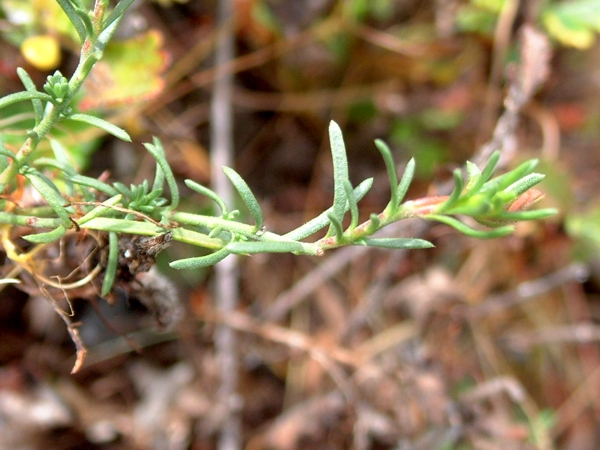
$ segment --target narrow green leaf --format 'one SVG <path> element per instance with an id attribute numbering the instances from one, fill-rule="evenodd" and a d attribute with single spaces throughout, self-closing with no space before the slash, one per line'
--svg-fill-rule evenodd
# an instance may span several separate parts
<path id="1" fill-rule="evenodd" d="M 157 188 L 159 189 L 154 189 L 147 194 L 146 195 L 146 199 L 149 201 L 153 201 L 161 196 L 163 191 L 162 188 Z"/>
<path id="2" fill-rule="evenodd" d="M 203 195 L 214 201 L 218 205 L 221 210 L 221 215 L 224 216 L 228 214 L 228 210 L 227 206 L 224 201 L 217 193 L 206 187 L 187 178 L 184 182 L 186 186 L 198 193 Z"/>
<path id="3" fill-rule="evenodd" d="M 103 130 L 112 135 L 122 140 L 127 142 L 131 142 L 131 138 L 127 132 L 121 128 L 101 118 L 86 114 L 76 113 L 68 116 L 67 119 L 84 123 L 91 125 Z"/>
<path id="4" fill-rule="evenodd" d="M 172 230 L 172 235 L 174 240 L 188 244 L 213 250 L 220 250 L 228 243 L 230 239 L 217 239 L 210 237 L 203 233 L 202 233 L 180 227 Z"/>
<path id="5" fill-rule="evenodd" d="M 96 32 L 94 29 L 94 25 L 92 22 L 92 17 L 88 12 L 87 8 L 81 6 L 74 9 L 81 20 L 88 36 L 92 38 L 92 42 L 94 41 L 93 36 L 95 36 Z"/>
<path id="6" fill-rule="evenodd" d="M 480 190 L 480 192 L 494 191 L 503 190 L 520 179 L 533 172 L 533 171 L 540 161 L 537 159 L 533 159 L 525 162 L 518 166 L 518 167 L 507 173 L 497 177 L 485 183 Z"/>
<path id="7" fill-rule="evenodd" d="M 485 183 L 490 179 L 501 155 L 499 151 L 494 151 L 488 160 L 482 173 L 477 165 L 469 161 L 466 162 L 467 167 L 468 181 L 466 189 L 468 191 L 463 196 L 463 198 L 477 194 Z"/>
<path id="8" fill-rule="evenodd" d="M 42 176 L 39 172 L 29 171 L 24 174 L 30 181 L 33 186 L 48 203 L 50 207 L 54 210 L 58 217 L 62 220 L 62 224 L 68 227 L 70 224 L 70 216 L 64 206 L 67 202 L 59 193 L 56 187 L 47 178 Z"/>
<path id="9" fill-rule="evenodd" d="M 44 101 L 52 102 L 52 97 L 49 95 L 38 91 L 32 92 L 23 91 L 21 92 L 13 93 L 0 98 L 0 109 L 1 109 L 10 105 L 16 103 L 23 101 L 38 99 Z"/>
<path id="10" fill-rule="evenodd" d="M 115 20 L 120 19 L 128 8 L 130 7 L 134 0 L 120 0 L 117 4 L 108 17 L 104 22 L 103 27 L 105 28 L 112 24 Z"/>
<path id="11" fill-rule="evenodd" d="M 120 182 L 114 182 L 113 185 L 114 189 L 119 193 L 129 200 L 133 200 L 134 198 L 134 194 L 131 189 L 130 189 L 122 183 Z"/>
<path id="12" fill-rule="evenodd" d="M 70 165 L 56 159 L 52 158 L 41 157 L 34 160 L 36 167 L 40 168 L 43 167 L 48 167 L 60 170 L 63 173 L 68 176 L 75 176 L 76 172 Z"/>
<path id="13" fill-rule="evenodd" d="M 338 242 L 342 242 L 343 240 L 343 229 L 342 224 L 337 218 L 334 214 L 333 211 L 329 211 L 328 213 L 327 211 L 327 217 L 329 220 L 331 224 L 331 228 L 334 230 L 336 238 Z"/>
<path id="14" fill-rule="evenodd" d="M 400 182 L 396 189 L 396 193 L 397 203 L 394 208 L 397 208 L 404 198 L 412 180 L 414 176 L 415 168 L 415 161 L 412 157 L 407 164 Z"/>
<path id="15" fill-rule="evenodd" d="M 349 180 L 345 180 L 344 186 L 346 193 L 346 197 L 348 200 L 349 205 L 351 214 L 351 223 L 349 227 L 350 230 L 354 229 L 358 224 L 359 219 L 359 215 L 358 206 L 353 194 L 353 189 L 351 184 Z"/>
<path id="16" fill-rule="evenodd" d="M 480 189 L 482 185 L 490 179 L 500 159 L 501 155 L 500 151 L 496 150 L 491 154 L 485 167 L 481 174 L 480 182 L 481 184 L 477 183 L 476 190 Z"/>
<path id="17" fill-rule="evenodd" d="M 166 181 L 171 193 L 171 203 L 169 207 L 170 209 L 174 209 L 178 206 L 179 200 L 179 190 L 174 176 L 170 166 L 166 158 L 164 147 L 159 139 L 155 137 L 153 139 L 153 144 L 146 143 L 144 146 L 155 159 L 157 163 L 161 168 L 164 174 Z"/>
<path id="18" fill-rule="evenodd" d="M 83 216 L 77 220 L 77 225 L 82 225 L 89 221 L 102 215 L 107 211 L 111 210 L 110 206 L 115 206 L 120 202 L 122 198 L 122 194 L 118 194 L 102 202 L 102 206 L 97 206 L 95 207 Z"/>
<path id="19" fill-rule="evenodd" d="M 331 207 L 313 219 L 292 231 L 282 236 L 283 238 L 291 240 L 301 240 L 317 232 L 331 223 L 327 214 L 333 212 L 333 207 Z M 369 191 L 373 184 L 373 179 L 371 178 L 365 180 L 354 189 L 353 194 L 356 202 L 360 201 Z M 347 202 L 344 213 L 348 211 L 349 205 Z"/>
<path id="20" fill-rule="evenodd" d="M 453 171 L 454 183 L 454 187 L 449 197 L 438 209 L 439 212 L 445 211 L 451 208 L 457 201 L 460 197 L 462 193 L 463 187 L 464 182 L 462 173 L 460 169 L 456 169 Z"/>
<path id="21" fill-rule="evenodd" d="M 6 157 L 14 160 L 16 158 L 16 154 L 5 147 L 0 137 L 0 154 Z"/>
<path id="22" fill-rule="evenodd" d="M 208 267 L 216 264 L 222 260 L 226 257 L 231 254 L 227 248 L 223 248 L 206 256 L 187 258 L 178 260 L 169 263 L 170 267 L 177 270 L 186 269 L 195 269 Z"/>
<path id="23" fill-rule="evenodd" d="M 2 140 L 0 137 L 0 173 L 1 173 L 9 166 L 10 162 L 9 163 L 9 158 L 14 159 L 14 153 L 5 148 Z"/>
<path id="24" fill-rule="evenodd" d="M 557 210 L 553 208 L 543 208 L 534 210 L 524 211 L 506 212 L 500 213 L 493 217 L 499 219 L 513 222 L 516 221 L 533 220 L 537 220 L 547 218 L 557 214 Z"/>
<path id="25" fill-rule="evenodd" d="M 76 175 L 69 177 L 71 181 L 76 184 L 94 189 L 112 197 L 120 193 L 116 189 L 109 185 L 95 178 L 90 177 L 82 175 Z"/>
<path id="26" fill-rule="evenodd" d="M 385 164 L 388 175 L 390 186 L 391 193 L 391 197 L 390 202 L 386 210 L 389 208 L 391 214 L 395 209 L 396 209 L 399 203 L 397 185 L 398 187 L 398 181 L 396 169 L 392 154 L 389 148 L 385 142 L 379 139 L 375 140 L 375 144 L 381 154 Z"/>
<path id="27" fill-rule="evenodd" d="M 454 228 L 458 231 L 470 237 L 485 239 L 495 238 L 507 235 L 514 231 L 514 226 L 504 226 L 490 230 L 477 230 L 472 228 L 455 218 L 441 215 L 427 215 L 422 217 L 429 220 L 435 220 L 441 222 Z"/>
<path id="28" fill-rule="evenodd" d="M 245 242 L 234 242 L 226 246 L 226 249 L 232 253 L 237 254 L 277 253 L 304 253 L 304 248 L 302 243 L 292 241 L 287 242 L 260 241 L 260 242 L 251 241 Z"/>
<path id="29" fill-rule="evenodd" d="M 51 148 L 53 152 L 55 158 L 63 164 L 68 167 L 71 172 L 67 172 L 71 174 L 76 174 L 76 170 L 70 159 L 68 155 L 68 150 L 58 141 L 54 139 L 49 138 Z"/>
<path id="30" fill-rule="evenodd" d="M 481 172 L 476 164 L 469 161 L 466 162 L 467 178 L 468 182 L 466 188 L 468 192 L 480 181 L 481 177 Z"/>
<path id="31" fill-rule="evenodd" d="M 368 235 L 371 235 L 380 229 L 381 223 L 381 221 L 378 215 L 374 213 L 373 212 L 370 216 L 370 222 L 366 230 Z"/>
<path id="32" fill-rule="evenodd" d="M 263 214 L 259 204 L 254 195 L 247 184 L 239 174 L 234 170 L 228 167 L 222 167 L 225 174 L 229 179 L 239 194 L 255 221 L 255 227 L 258 231 L 263 225 Z"/>
<path id="33" fill-rule="evenodd" d="M 111 291 L 115 281 L 116 277 L 116 272 L 118 263 L 119 255 L 119 249 L 118 236 L 116 232 L 109 232 L 109 251 L 107 263 L 103 283 L 102 282 L 101 296 L 103 297 L 107 296 Z"/>
<path id="34" fill-rule="evenodd" d="M 1 173 L 8 168 L 9 164 L 9 160 L 4 154 L 0 154 L 0 173 Z"/>
<path id="35" fill-rule="evenodd" d="M 155 170 L 155 176 L 152 187 L 152 190 L 155 191 L 159 189 L 162 191 L 164 184 L 165 180 L 165 176 L 163 171 L 160 165 L 156 161 Z"/>
<path id="36" fill-rule="evenodd" d="M 98 51 L 103 52 L 106 47 L 111 40 L 117 28 L 119 23 L 122 18 L 122 16 L 118 17 L 115 17 L 112 22 L 105 25 L 103 29 L 99 34 L 96 39 L 95 46 Z M 101 57 L 101 54 L 98 56 Z"/>
<path id="37" fill-rule="evenodd" d="M 221 232 L 223 231 L 223 227 L 219 226 L 215 227 L 216 228 L 211 229 L 208 235 L 209 238 L 214 238 L 220 236 Z"/>
<path id="38" fill-rule="evenodd" d="M 62 225 L 51 231 L 23 236 L 23 240 L 24 239 L 32 243 L 41 244 L 47 244 L 55 241 L 61 238 L 66 233 L 67 229 Z"/>
<path id="39" fill-rule="evenodd" d="M 335 220 L 331 222 L 331 226 L 326 236 L 331 236 L 334 232 L 337 234 L 335 223 L 341 223 L 347 210 L 346 205 L 348 201 L 344 184 L 348 179 L 349 182 L 348 165 L 345 147 L 341 130 L 337 122 L 331 121 L 329 128 L 329 137 L 333 163 L 334 187 L 334 197 L 332 214 Z"/>
<path id="40" fill-rule="evenodd" d="M 376 247 L 392 249 L 422 249 L 435 247 L 432 243 L 426 240 L 415 238 L 368 238 L 364 240 L 365 244 L 372 247 Z"/>
<path id="41" fill-rule="evenodd" d="M 76 10 L 72 3 L 68 0 L 56 0 L 67 16 L 73 25 L 79 37 L 82 45 L 87 37 L 86 29 L 80 16 L 78 15 Z"/>
<path id="42" fill-rule="evenodd" d="M 545 175 L 537 173 L 532 173 L 525 176 L 509 186 L 505 188 L 503 192 L 507 192 L 514 193 L 518 196 L 522 194 L 528 190 L 542 181 L 545 177 Z"/>
<path id="43" fill-rule="evenodd" d="M 69 197 L 74 195 L 74 189 L 73 184 L 68 177 L 76 174 L 75 170 L 68 164 L 53 158 L 48 158 L 42 157 L 35 160 L 36 167 L 40 168 L 43 167 L 48 167 L 52 168 L 57 169 L 64 173 L 67 176 L 62 178 L 66 186 L 66 193 Z"/>
<path id="44" fill-rule="evenodd" d="M 88 12 L 87 8 L 81 7 L 83 6 L 79 6 L 74 9 L 76 13 L 80 19 L 86 31 L 86 35 L 91 38 L 92 42 L 94 40 L 95 32 L 91 17 Z"/>
<path id="45" fill-rule="evenodd" d="M 129 234 L 149 236 L 156 236 L 165 232 L 165 229 L 158 227 L 154 224 L 149 222 L 144 221 L 106 217 L 96 217 L 81 225 L 81 228 L 86 229 L 94 229 L 109 232 L 114 232 L 124 234 Z M 175 240 L 175 232 L 179 230 L 177 229 L 172 230 L 173 238 Z"/>
<path id="46" fill-rule="evenodd" d="M 17 69 L 17 73 L 27 92 L 37 92 L 37 88 L 27 72 L 23 68 L 19 67 Z M 33 111 L 34 109 L 35 124 L 36 126 L 42 121 L 43 117 L 43 106 L 41 100 L 38 98 L 34 98 L 30 101 L 32 101 Z"/>

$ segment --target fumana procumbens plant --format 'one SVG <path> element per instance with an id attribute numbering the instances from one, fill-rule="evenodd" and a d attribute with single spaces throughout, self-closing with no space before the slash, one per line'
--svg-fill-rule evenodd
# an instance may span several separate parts
<path id="1" fill-rule="evenodd" d="M 134 0 L 121 0 L 108 12 L 108 0 L 97 0 L 93 11 L 85 10 L 80 0 L 57 0 L 72 23 L 81 41 L 79 64 L 69 79 L 57 72 L 49 77 L 40 91 L 25 70 L 17 69 L 25 90 L 0 98 L 0 110 L 16 102 L 31 102 L 35 125 L 28 131 L 20 148 L 10 148 L 0 140 L 0 187 L 2 191 L 0 222 L 3 249 L 16 268 L 11 274 L 17 275 L 24 271 L 36 276 L 34 257 L 44 247 L 74 233 L 101 233 L 103 237 L 95 237 L 104 252 L 96 267 L 77 283 L 54 283 L 64 291 L 73 286 L 80 287 L 96 278 L 101 280 L 101 296 L 109 296 L 124 264 L 135 277 L 137 272 L 147 270 L 156 254 L 173 240 L 201 248 L 201 255 L 169 262 L 172 268 L 183 269 L 206 267 L 217 263 L 231 254 L 279 253 L 284 252 L 320 256 L 327 250 L 350 245 L 357 245 L 398 249 L 418 249 L 432 247 L 431 242 L 416 238 L 374 238 L 378 230 L 402 219 L 417 218 L 440 221 L 469 236 L 480 238 L 498 237 L 511 233 L 515 221 L 546 218 L 555 212 L 551 209 L 530 210 L 543 194 L 532 188 L 545 177 L 534 172 L 537 160 L 528 161 L 506 174 L 491 178 L 501 154 L 493 153 L 484 169 L 467 162 L 466 178 L 458 168 L 454 173 L 454 188 L 450 195 L 403 201 L 414 174 L 415 162 L 411 159 L 399 180 L 390 149 L 382 140 L 374 142 L 384 160 L 390 184 L 391 198 L 384 210 L 360 223 L 358 203 L 371 188 L 374 180 L 368 179 L 354 187 L 349 179 L 347 158 L 341 130 L 336 123 L 331 122 L 329 132 L 334 172 L 334 199 L 331 207 L 310 221 L 283 235 L 270 232 L 265 224 L 260 204 L 243 178 L 232 168 L 223 168 L 254 221 L 249 224 L 238 221 L 239 211 L 231 209 L 216 192 L 191 180 L 184 180 L 187 187 L 213 201 L 219 211 L 213 216 L 180 209 L 178 185 L 159 139 L 143 145 L 156 161 L 155 178 L 132 186 L 81 175 L 70 161 L 67 150 L 49 134 L 60 121 L 78 121 L 97 127 L 125 141 L 132 140 L 124 130 L 98 117 L 75 112 L 71 107 L 72 101 L 113 35 L 125 11 Z M 31 232 L 19 236 L 33 244 L 27 252 L 20 251 L 15 244 L 15 230 L 23 227 Z M 45 204 L 32 206 L 21 201 L 25 189 L 35 189 Z M 49 140 L 52 156 L 40 158 L 37 146 L 45 139 Z M 485 227 L 473 228 L 456 216 L 470 216 Z M 305 240 L 326 227 L 326 236 L 312 241 Z M 127 247 L 122 245 L 123 236 L 130 236 L 134 245 Z M 142 262 L 132 263 L 135 251 Z M 8 276 L 4 283 L 18 281 Z"/>

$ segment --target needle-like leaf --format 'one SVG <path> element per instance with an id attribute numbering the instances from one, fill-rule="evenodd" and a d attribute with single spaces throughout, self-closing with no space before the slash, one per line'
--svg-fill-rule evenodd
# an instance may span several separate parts
<path id="1" fill-rule="evenodd" d="M 375 140 L 375 144 L 381 154 L 385 164 L 390 185 L 391 195 L 390 204 L 385 208 L 392 213 L 396 209 L 399 203 L 397 185 L 398 187 L 398 179 L 395 164 L 390 149 L 384 141 L 378 139 Z"/>
<path id="2" fill-rule="evenodd" d="M 369 246 L 376 247 L 392 249 L 422 249 L 435 247 L 432 243 L 426 240 L 415 238 L 368 238 L 364 239 L 364 243 Z"/>
<path id="3" fill-rule="evenodd" d="M 225 174 L 229 179 L 241 197 L 254 219 L 255 223 L 255 229 L 258 230 L 262 228 L 264 220 L 262 210 L 256 198 L 247 184 L 239 174 L 234 170 L 228 167 L 222 167 Z"/>
<path id="4" fill-rule="evenodd" d="M 348 168 L 345 146 L 341 130 L 338 124 L 331 120 L 329 128 L 330 145 L 332 154 L 334 178 L 334 195 L 333 208 L 331 215 L 335 218 L 331 222 L 331 227 L 326 235 L 330 236 L 337 232 L 335 224 L 339 224 L 343 221 L 344 215 L 347 210 L 346 205 L 348 201 L 344 185 L 346 181 L 349 181 Z"/>
<path id="5" fill-rule="evenodd" d="M 23 239 L 33 243 L 40 244 L 47 244 L 55 241 L 61 238 L 66 233 L 67 229 L 62 225 L 53 230 L 52 231 L 34 234 L 23 236 Z"/>
<path id="6" fill-rule="evenodd" d="M 119 252 L 118 236 L 116 232 L 109 232 L 109 250 L 108 259 L 101 291 L 101 296 L 105 297 L 109 294 L 112 289 L 114 282 L 116 278 L 116 271 L 118 262 Z"/>

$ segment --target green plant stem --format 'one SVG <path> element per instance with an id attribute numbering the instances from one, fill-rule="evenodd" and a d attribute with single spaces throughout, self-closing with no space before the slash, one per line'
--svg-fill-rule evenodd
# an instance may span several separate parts
<path id="1" fill-rule="evenodd" d="M 56 228 L 62 223 L 60 218 L 42 218 L 32 215 L 18 215 L 8 212 L 0 211 L 0 224 L 4 224 L 16 226 L 26 226 L 36 228 Z"/>
<path id="2" fill-rule="evenodd" d="M 418 217 L 407 210 L 400 210 L 392 215 L 385 211 L 375 216 L 376 218 L 375 223 L 372 218 L 365 221 L 354 228 L 345 230 L 340 240 L 335 236 L 326 237 L 321 239 L 315 243 L 321 250 L 328 250 L 354 244 L 361 243 L 364 239 L 369 237 L 382 228 L 394 222 L 411 217 Z"/>

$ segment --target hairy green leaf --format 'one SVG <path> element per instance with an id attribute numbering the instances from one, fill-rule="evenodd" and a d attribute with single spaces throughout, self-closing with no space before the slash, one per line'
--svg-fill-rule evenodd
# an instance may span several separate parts
<path id="1" fill-rule="evenodd" d="M 67 229 L 62 225 L 53 230 L 52 231 L 34 234 L 23 236 L 23 239 L 33 243 L 40 244 L 47 244 L 55 241 L 61 238 L 66 233 Z"/>
<path id="2" fill-rule="evenodd" d="M 432 243 L 426 240 L 415 238 L 368 238 L 364 240 L 365 244 L 369 246 L 376 247 L 392 249 L 422 249 L 435 247 Z"/>
<path id="3" fill-rule="evenodd" d="M 371 235 L 380 229 L 381 224 L 381 220 L 377 214 L 373 213 L 370 216 L 370 221 L 367 228 L 367 234 Z"/>
<path id="4" fill-rule="evenodd" d="M 508 211 L 497 214 L 497 218 L 501 220 L 505 220 L 515 222 L 515 221 L 534 220 L 544 219 L 557 214 L 557 210 L 553 208 L 543 208 L 539 209 L 524 211 L 518 211 L 510 212 Z"/>
<path id="5" fill-rule="evenodd" d="M 71 1 L 67 0 L 56 0 L 67 16 L 73 25 L 79 37 L 82 45 L 87 37 L 87 31 L 81 18 L 77 12 Z"/>
<path id="6" fill-rule="evenodd" d="M 98 51 L 103 52 L 110 41 L 115 32 L 117 28 L 119 23 L 123 16 L 116 16 L 110 19 L 113 21 L 105 25 L 103 29 L 99 34 L 96 39 L 95 46 Z"/>
<path id="7" fill-rule="evenodd" d="M 110 206 L 115 206 L 120 202 L 122 198 L 122 194 L 118 194 L 104 201 L 101 206 L 97 206 L 95 207 L 83 216 L 77 220 L 77 225 L 82 225 L 91 220 L 101 216 L 106 212 L 111 210 Z"/>
<path id="8" fill-rule="evenodd" d="M 93 116 L 86 114 L 77 113 L 69 115 L 67 119 L 84 123 L 91 125 L 103 130 L 112 135 L 122 140 L 127 142 L 131 142 L 131 138 L 127 132 L 121 128 L 105 120 L 98 117 Z"/>
<path id="9" fill-rule="evenodd" d="M 453 206 L 457 201 L 460 197 L 463 189 L 463 177 L 462 173 L 460 169 L 456 169 L 453 171 L 454 183 L 454 187 L 448 199 L 438 209 L 439 211 L 443 211 L 447 210 Z"/>
<path id="10" fill-rule="evenodd" d="M 335 223 L 341 223 L 347 210 L 346 205 L 348 202 L 344 185 L 347 180 L 349 182 L 348 165 L 345 146 L 341 130 L 337 122 L 331 121 L 329 128 L 330 145 L 332 154 L 334 178 L 334 195 L 333 208 L 331 214 L 335 219 L 331 222 L 331 226 L 327 234 L 328 237 L 337 232 Z"/>
<path id="11" fill-rule="evenodd" d="M 169 263 L 170 267 L 177 270 L 186 269 L 195 269 L 208 267 L 216 264 L 221 261 L 226 257 L 232 253 L 226 248 L 222 248 L 222 249 L 205 256 L 188 258 L 177 260 Z"/>
<path id="12" fill-rule="evenodd" d="M 154 137 L 153 140 L 153 144 L 146 143 L 144 146 L 152 155 L 163 171 L 166 181 L 171 193 L 171 203 L 169 208 L 173 209 L 177 207 L 179 203 L 179 190 L 174 176 L 170 166 L 166 158 L 165 152 L 161 142 L 158 138 Z"/>
<path id="13" fill-rule="evenodd" d="M 400 182 L 396 189 L 396 193 L 397 203 L 393 208 L 397 208 L 404 198 L 412 180 L 414 176 L 415 168 L 415 161 L 412 157 L 407 164 Z"/>
<path id="14" fill-rule="evenodd" d="M 21 92 L 13 93 L 0 98 L 0 109 L 1 109 L 10 105 L 16 103 L 23 101 L 32 100 L 36 99 L 49 102 L 52 101 L 52 97 L 47 94 L 36 91 L 34 92 L 23 91 Z"/>
<path id="15" fill-rule="evenodd" d="M 227 206 L 224 201 L 217 193 L 206 187 L 187 178 L 184 182 L 186 186 L 198 193 L 202 194 L 212 200 L 218 205 L 221 210 L 221 215 L 223 216 L 227 215 L 228 211 Z"/>
<path id="16" fill-rule="evenodd" d="M 31 171 L 26 171 L 24 175 L 26 176 L 34 187 L 47 202 L 61 220 L 64 226 L 68 227 L 70 223 L 70 216 L 64 206 L 67 202 L 59 193 L 56 187 L 45 177 L 36 171 L 30 170 Z"/>
<path id="17" fill-rule="evenodd" d="M 95 178 L 90 177 L 82 175 L 75 175 L 69 178 L 74 183 L 83 186 L 91 188 L 103 193 L 112 197 L 120 193 L 115 189 L 115 188 Z"/>
<path id="18" fill-rule="evenodd" d="M 122 183 L 120 182 L 115 182 L 114 181 L 113 186 L 116 191 L 121 194 L 129 200 L 133 200 L 134 199 L 134 195 L 131 189 L 130 189 Z"/>
<path id="19" fill-rule="evenodd" d="M 304 247 L 302 243 L 290 241 L 290 242 L 275 241 L 265 242 L 260 242 L 249 241 L 245 242 L 234 242 L 226 246 L 226 249 L 232 253 L 237 254 L 276 253 L 304 253 Z"/>
<path id="20" fill-rule="evenodd" d="M 468 180 L 466 188 L 469 192 L 481 179 L 481 172 L 476 164 L 469 161 L 466 162 L 467 178 Z"/>
<path id="21" fill-rule="evenodd" d="M 545 177 L 545 175 L 537 173 L 531 173 L 518 180 L 503 190 L 506 192 L 514 193 L 518 196 L 522 194 L 528 190 L 542 181 Z"/>
<path id="22" fill-rule="evenodd" d="M 107 264 L 101 290 L 101 296 L 104 297 L 108 295 L 111 291 L 115 281 L 116 277 L 116 272 L 118 263 L 119 255 L 119 249 L 118 236 L 116 232 L 109 232 L 109 252 L 108 257 Z"/>
<path id="23" fill-rule="evenodd" d="M 497 177 L 487 182 L 481 187 L 480 192 L 495 191 L 503 190 L 509 186 L 532 172 L 539 163 L 539 159 L 532 159 L 523 163 L 516 168 L 507 173 Z"/>
<path id="24" fill-rule="evenodd" d="M 397 185 L 398 187 L 398 181 L 396 169 L 392 154 L 389 148 L 385 142 L 379 139 L 375 140 L 375 144 L 381 154 L 385 164 L 388 175 L 389 183 L 390 183 L 391 197 L 390 202 L 386 210 L 389 208 L 390 212 L 393 212 L 397 207 L 399 203 Z"/>
<path id="25" fill-rule="evenodd" d="M 17 69 L 17 73 L 27 92 L 37 93 L 37 89 L 33 81 L 27 72 L 23 68 L 19 67 Z M 38 98 L 32 98 L 32 106 L 34 111 L 35 123 L 36 126 L 42 121 L 43 117 L 43 106 L 41 100 Z"/>
<path id="26" fill-rule="evenodd" d="M 224 172 L 235 188 L 253 217 L 255 222 L 255 229 L 258 230 L 262 228 L 264 220 L 262 211 L 260 206 L 254 195 L 247 184 L 239 174 L 234 170 L 228 167 L 223 167 Z"/>
<path id="27" fill-rule="evenodd" d="M 135 0 L 120 0 L 114 8 L 108 18 L 104 21 L 103 26 L 105 28 L 112 24 L 116 20 L 121 18 L 134 1 Z"/>
<path id="28" fill-rule="evenodd" d="M 454 228 L 458 231 L 470 237 L 485 239 L 495 238 L 507 235 L 514 231 L 514 226 L 504 226 L 490 230 L 477 230 L 468 226 L 459 220 L 452 217 L 440 215 L 428 215 L 422 217 L 425 219 L 438 221 L 448 225 Z"/>
<path id="29" fill-rule="evenodd" d="M 343 229 L 342 224 L 334 214 L 333 211 L 330 211 L 326 214 L 331 224 L 331 227 L 334 231 L 335 236 L 338 242 L 342 242 L 343 240 Z"/>
<path id="30" fill-rule="evenodd" d="M 351 184 L 349 180 L 345 180 L 344 185 L 345 190 L 348 201 L 350 207 L 351 217 L 351 223 L 349 227 L 350 230 L 354 229 L 358 225 L 359 217 L 359 213 L 358 206 L 353 194 L 353 189 Z"/>

